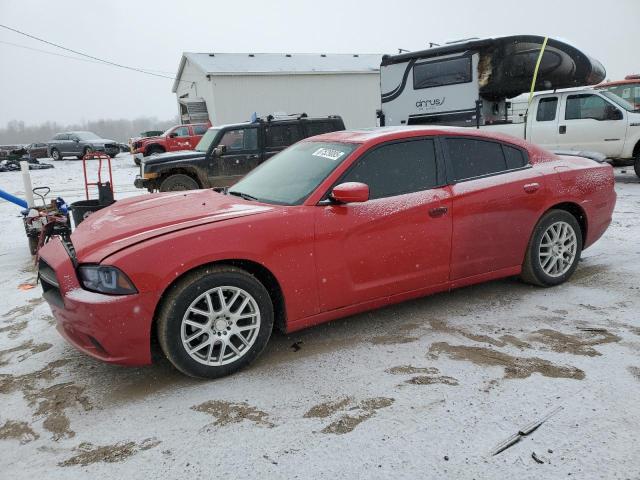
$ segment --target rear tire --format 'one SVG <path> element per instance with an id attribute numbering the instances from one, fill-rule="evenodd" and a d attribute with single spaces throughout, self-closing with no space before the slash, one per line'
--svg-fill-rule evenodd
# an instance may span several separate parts
<path id="1" fill-rule="evenodd" d="M 577 267 L 582 249 L 582 233 L 580 225 L 574 216 L 565 210 L 551 210 L 541 217 L 533 232 L 527 250 L 521 273 L 522 280 L 528 283 L 544 287 L 559 285 L 569 279 Z"/>
<path id="2" fill-rule="evenodd" d="M 273 327 L 273 305 L 267 289 L 254 277 L 242 269 L 229 266 L 212 266 L 190 273 L 172 287 L 167 294 L 158 314 L 157 329 L 160 346 L 168 359 L 178 370 L 189 376 L 211 379 L 229 375 L 248 365 L 260 355 L 268 343 Z"/>
<path id="3" fill-rule="evenodd" d="M 159 190 L 162 192 L 190 190 L 199 189 L 200 187 L 196 181 L 191 177 L 187 175 L 183 174 L 175 174 L 169 176 L 161 182 Z"/>
<path id="4" fill-rule="evenodd" d="M 55 161 L 59 161 L 63 159 L 62 155 L 61 154 L 58 149 L 54 148 L 52 149 L 51 150 L 51 158 Z"/>

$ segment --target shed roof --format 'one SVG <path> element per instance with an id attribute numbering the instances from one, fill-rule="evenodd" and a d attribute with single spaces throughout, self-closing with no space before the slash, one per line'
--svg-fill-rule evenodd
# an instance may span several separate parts
<path id="1" fill-rule="evenodd" d="M 292 54 L 280 53 L 203 53 L 185 52 L 182 57 L 173 90 L 175 92 L 187 59 L 206 75 L 264 75 L 305 74 L 358 73 L 379 73 L 382 54 L 342 54 L 296 53 Z"/>

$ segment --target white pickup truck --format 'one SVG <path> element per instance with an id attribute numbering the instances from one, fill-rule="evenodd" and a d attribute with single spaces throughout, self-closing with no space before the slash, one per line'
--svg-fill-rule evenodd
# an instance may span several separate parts
<path id="1" fill-rule="evenodd" d="M 484 125 L 479 128 L 501 132 L 526 139 L 550 150 L 571 150 L 599 152 L 609 159 L 634 159 L 634 170 L 640 178 L 640 110 L 634 109 L 633 105 L 611 92 L 587 89 L 577 89 L 535 95 L 523 123 Z"/>

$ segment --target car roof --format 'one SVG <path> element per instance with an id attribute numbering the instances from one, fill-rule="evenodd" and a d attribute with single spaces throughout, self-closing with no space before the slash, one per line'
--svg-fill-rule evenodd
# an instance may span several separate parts
<path id="1" fill-rule="evenodd" d="M 419 136 L 454 135 L 474 136 L 486 138 L 498 138 L 507 137 L 513 143 L 516 138 L 484 130 L 480 130 L 467 127 L 439 126 L 390 126 L 386 127 L 375 127 L 353 130 L 346 130 L 330 132 L 320 135 L 311 138 L 315 141 L 330 141 L 354 143 L 365 143 L 382 141 Z"/>
<path id="2" fill-rule="evenodd" d="M 319 121 L 332 121 L 341 120 L 341 117 L 337 116 L 329 116 L 325 117 L 312 117 L 290 118 L 280 117 L 282 118 L 275 118 L 269 121 L 262 120 L 254 122 L 248 121 L 228 124 L 216 125 L 210 127 L 209 129 L 221 129 L 228 128 L 241 127 L 253 125 L 268 124 L 279 124 L 300 122 Z"/>
<path id="3" fill-rule="evenodd" d="M 593 87 L 596 88 L 606 88 L 606 87 L 623 85 L 632 84 L 640 84 L 640 78 L 637 78 L 633 79 L 627 79 L 602 83 L 595 86 Z"/>
<path id="4" fill-rule="evenodd" d="M 536 162 L 538 158 L 547 157 L 552 154 L 520 138 L 498 132 L 467 127 L 439 126 L 391 126 L 389 127 L 377 127 L 354 130 L 335 131 L 319 135 L 303 140 L 309 142 L 330 142 L 363 144 L 368 147 L 388 141 L 406 139 L 414 137 L 433 136 L 454 136 L 475 137 L 482 139 L 497 141 L 513 145 L 528 150 L 531 161 Z"/>

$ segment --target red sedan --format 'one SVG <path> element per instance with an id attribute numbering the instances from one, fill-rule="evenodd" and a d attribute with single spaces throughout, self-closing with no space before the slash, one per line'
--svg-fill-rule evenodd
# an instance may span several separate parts
<path id="1" fill-rule="evenodd" d="M 270 159 L 224 193 L 208 190 L 156 194 L 120 201 L 85 220 L 67 242 L 56 238 L 41 249 L 40 276 L 45 296 L 57 320 L 59 331 L 78 349 L 101 360 L 133 366 L 151 363 L 151 338 L 156 336 L 165 355 L 180 370 L 189 375 L 212 378 L 232 373 L 255 359 L 265 347 L 274 327 L 290 332 L 341 317 L 441 291 L 503 277 L 520 275 L 524 281 L 545 287 L 563 283 L 574 273 L 582 250 L 597 241 L 609 225 L 616 198 L 612 167 L 584 157 L 559 156 L 517 139 L 470 129 L 417 127 L 335 132 L 301 141 Z"/>

